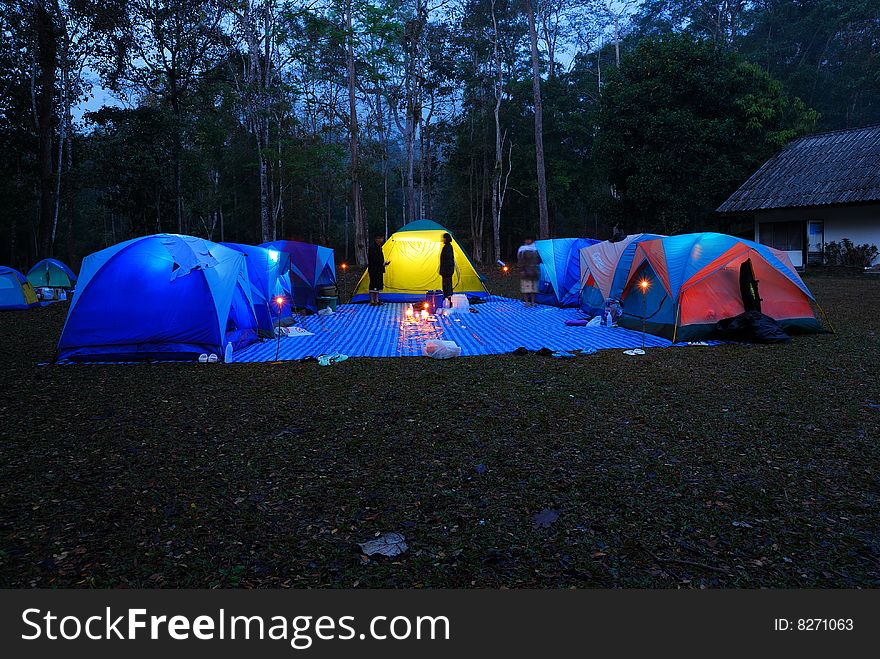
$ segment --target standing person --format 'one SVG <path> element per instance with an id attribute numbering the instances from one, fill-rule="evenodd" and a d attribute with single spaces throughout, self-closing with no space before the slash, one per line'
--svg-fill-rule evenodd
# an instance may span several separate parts
<path id="1" fill-rule="evenodd" d="M 384 277 L 385 267 L 390 264 L 390 261 L 385 261 L 382 246 L 384 242 L 384 235 L 380 234 L 375 234 L 373 243 L 369 245 L 368 254 L 369 292 L 371 306 L 378 306 L 382 304 L 380 301 L 379 296 L 384 287 Z"/>
<path id="2" fill-rule="evenodd" d="M 540 276 L 539 265 L 541 261 L 537 248 L 532 238 L 529 237 L 524 240 L 524 244 L 520 247 L 517 253 L 517 261 L 520 274 L 520 286 L 524 302 L 526 306 L 534 306 L 536 303 L 536 295 Z"/>
<path id="3" fill-rule="evenodd" d="M 451 235 L 448 233 L 444 233 L 442 239 L 444 244 L 440 253 L 440 262 L 439 273 L 442 279 L 442 287 L 444 298 L 448 300 L 453 296 L 453 283 L 452 279 L 455 271 L 455 262 Z"/>

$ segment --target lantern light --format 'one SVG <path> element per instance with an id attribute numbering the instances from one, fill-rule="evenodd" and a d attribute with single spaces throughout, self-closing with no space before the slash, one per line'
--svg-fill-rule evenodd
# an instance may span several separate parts
<path id="1" fill-rule="evenodd" d="M 426 320 L 429 314 L 428 313 L 427 309 L 423 309 L 421 312 L 421 316 L 423 320 Z"/>
<path id="2" fill-rule="evenodd" d="M 269 249 L 271 250 L 268 250 L 268 254 L 269 260 L 273 263 L 278 263 L 280 255 L 278 251 Z"/>
<path id="3" fill-rule="evenodd" d="M 409 319 L 413 318 L 414 312 L 412 305 L 411 304 L 407 306 L 406 311 L 406 317 Z"/>
<path id="4" fill-rule="evenodd" d="M 641 288 L 643 292 L 647 290 L 649 286 L 649 282 L 647 279 L 643 279 L 638 283 Z"/>
<path id="5" fill-rule="evenodd" d="M 347 264 L 343 262 L 340 267 L 344 272 L 347 268 Z"/>
<path id="6" fill-rule="evenodd" d="M 284 301 L 284 297 L 282 296 L 277 296 L 275 299 L 275 303 L 280 307 L 283 305 Z"/>
<path id="7" fill-rule="evenodd" d="M 509 271 L 509 267 L 506 265 L 502 267 L 502 271 L 506 273 Z"/>

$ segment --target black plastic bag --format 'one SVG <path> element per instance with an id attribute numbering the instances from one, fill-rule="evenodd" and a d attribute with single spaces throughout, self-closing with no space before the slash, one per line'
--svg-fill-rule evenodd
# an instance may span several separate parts
<path id="1" fill-rule="evenodd" d="M 785 332 L 776 320 L 758 311 L 748 311 L 734 317 L 723 319 L 717 322 L 715 328 L 716 337 L 725 340 L 758 343 L 787 343 L 791 341 L 791 337 Z"/>

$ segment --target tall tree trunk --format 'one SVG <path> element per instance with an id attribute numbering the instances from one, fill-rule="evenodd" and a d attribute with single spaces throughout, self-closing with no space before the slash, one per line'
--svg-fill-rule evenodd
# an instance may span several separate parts
<path id="1" fill-rule="evenodd" d="M 380 137 L 380 141 L 382 148 L 381 160 L 383 183 L 383 201 L 384 229 L 385 239 L 389 236 L 388 191 L 388 149 L 389 143 L 384 116 L 384 111 L 382 103 L 382 95 L 377 85 L 377 90 L 375 95 L 377 126 L 377 132 Z"/>
<path id="2" fill-rule="evenodd" d="M 37 101 L 38 135 L 38 164 L 40 199 L 37 232 L 37 251 L 40 258 L 51 257 L 53 219 L 54 215 L 53 134 L 55 79 L 57 64 L 57 47 L 55 29 L 52 15 L 42 0 L 36 0 L 35 9 L 37 40 L 37 61 L 40 72 L 40 89 Z"/>
<path id="3" fill-rule="evenodd" d="M 492 217 L 493 239 L 493 254 L 496 261 L 501 259 L 500 227 L 501 223 L 501 213 L 503 202 L 502 190 L 503 166 L 503 138 L 500 125 L 500 111 L 503 93 L 503 76 L 499 48 L 499 36 L 497 20 L 495 9 L 496 1 L 492 0 L 491 5 L 491 15 L 493 27 L 493 55 L 495 70 L 494 90 L 495 160 L 492 183 Z"/>
<path id="4" fill-rule="evenodd" d="M 352 0 L 347 0 L 346 5 L 347 41 L 347 69 L 348 77 L 350 148 L 351 156 L 351 189 L 352 205 L 354 216 L 355 240 L 355 255 L 358 265 L 364 266 L 367 261 L 367 230 L 364 217 L 358 166 L 358 151 L 359 145 L 357 107 L 357 102 L 355 90 L 356 84 L 356 76 L 353 45 L 354 36 L 352 14 Z"/>
<path id="5" fill-rule="evenodd" d="M 539 215 L 539 238 L 544 239 L 549 238 L 549 221 L 545 172 L 545 164 L 543 140 L 543 118 L 538 47 L 533 0 L 526 0 L 531 45 L 532 81 L 535 111 L 534 119 L 535 144 Z"/>
<path id="6" fill-rule="evenodd" d="M 258 161 L 259 171 L 260 193 L 260 225 L 262 242 L 267 242 L 271 240 L 270 216 L 269 207 L 269 188 L 266 155 L 264 151 L 263 146 L 268 136 L 264 140 L 264 133 L 268 134 L 268 126 L 265 125 L 265 117 L 261 117 L 258 121 L 259 124 L 257 136 Z"/>
<path id="7" fill-rule="evenodd" d="M 615 53 L 615 63 L 619 68 L 620 62 L 620 16 L 617 14 L 615 14 L 614 19 L 614 31 Z"/>

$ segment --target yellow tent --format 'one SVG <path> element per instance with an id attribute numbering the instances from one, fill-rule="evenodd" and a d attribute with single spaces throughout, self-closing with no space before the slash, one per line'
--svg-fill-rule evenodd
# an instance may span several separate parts
<path id="1" fill-rule="evenodd" d="M 390 236 L 383 246 L 384 259 L 391 262 L 385 269 L 384 288 L 379 298 L 387 302 L 415 302 L 423 299 L 427 291 L 443 289 L 439 271 L 440 252 L 442 247 L 442 235 L 449 231 L 431 220 L 417 220 L 406 225 Z M 453 279 L 454 293 L 463 293 L 471 297 L 488 297 L 488 290 L 469 259 L 453 236 L 452 243 L 456 267 Z M 365 272 L 355 289 L 352 302 L 369 301 L 369 273 Z"/>

